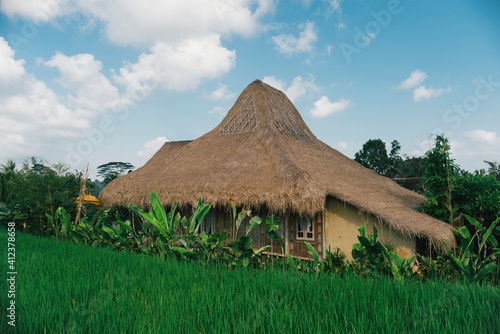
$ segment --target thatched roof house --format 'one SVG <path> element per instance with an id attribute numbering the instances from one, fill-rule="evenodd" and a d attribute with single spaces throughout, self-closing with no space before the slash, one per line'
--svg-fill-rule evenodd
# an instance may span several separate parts
<path id="1" fill-rule="evenodd" d="M 285 223 L 282 233 L 291 252 L 302 244 L 301 240 L 309 240 L 321 254 L 327 246 L 339 247 L 349 255 L 353 243 L 357 242 L 357 226 L 367 222 L 378 225 L 380 236 L 409 251 L 401 253 L 415 252 L 415 238 L 427 239 L 434 244 L 452 240 L 451 226 L 417 211 L 417 207 L 425 198 L 366 168 L 322 142 L 311 132 L 294 106 L 284 93 L 256 79 L 243 91 L 220 124 L 208 133 L 193 141 L 168 142 L 142 167 L 109 183 L 100 193 L 99 200 L 104 206 L 136 204 L 141 206 L 147 202 L 148 194 L 155 190 L 165 206 L 171 205 L 175 199 L 180 205 L 193 205 L 200 196 L 206 202 L 218 208 L 227 208 L 230 198 L 242 206 L 262 212 L 280 215 Z M 260 234 L 253 239 L 261 243 Z M 294 255 L 306 255 L 301 250 Z"/>

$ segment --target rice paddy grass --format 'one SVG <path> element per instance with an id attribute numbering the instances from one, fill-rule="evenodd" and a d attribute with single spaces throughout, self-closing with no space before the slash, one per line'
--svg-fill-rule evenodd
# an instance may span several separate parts
<path id="1" fill-rule="evenodd" d="M 389 279 L 364 279 L 352 276 L 341 278 L 336 275 L 322 275 L 318 279 L 305 273 L 231 268 L 221 265 L 153 258 L 142 255 L 114 252 L 110 249 L 91 247 L 70 242 L 18 233 L 16 237 L 16 327 L 8 326 L 6 316 L 8 283 L 4 277 L 0 283 L 2 310 L 0 332 L 7 333 L 335 333 L 500 333 L 500 293 L 497 287 L 448 283 L 439 281 L 423 283 L 399 282 Z M 0 228 L 0 248 L 3 276 L 7 274 L 7 232 Z"/>

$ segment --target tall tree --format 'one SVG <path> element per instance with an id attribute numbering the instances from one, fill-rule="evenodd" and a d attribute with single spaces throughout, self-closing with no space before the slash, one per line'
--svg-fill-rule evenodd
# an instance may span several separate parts
<path id="1" fill-rule="evenodd" d="M 495 161 L 484 161 L 488 166 L 489 164 L 488 174 L 493 177 L 498 181 L 500 181 L 500 163 L 499 163 Z"/>
<path id="2" fill-rule="evenodd" d="M 114 179 L 124 174 L 128 171 L 128 172 L 132 171 L 135 167 L 131 164 L 127 162 L 108 162 L 110 163 L 103 164 L 97 167 L 97 176 L 104 178 L 102 184 L 105 185 L 112 181 Z"/>
<path id="3" fill-rule="evenodd" d="M 12 195 L 12 186 L 13 180 L 15 176 L 16 170 L 16 165 L 14 161 L 8 159 L 6 164 L 0 164 L 0 202 L 7 203 Z"/>
<path id="4" fill-rule="evenodd" d="M 380 139 L 370 139 L 363 145 L 362 149 L 355 154 L 354 160 L 366 167 L 376 172 L 381 175 L 389 177 L 393 177 L 400 174 L 399 169 L 400 165 L 403 160 L 401 156 L 399 155 L 401 147 L 400 143 L 396 140 L 391 142 L 391 152 L 388 154 L 385 142 Z"/>
<path id="5" fill-rule="evenodd" d="M 456 179 L 459 171 L 459 167 L 450 156 L 450 146 L 447 138 L 442 135 L 436 136 L 434 148 L 426 152 L 424 194 L 427 198 L 426 202 L 422 203 L 421 207 L 425 212 L 438 219 L 451 223 L 453 222 L 457 208 L 452 203 L 452 193 L 455 187 Z"/>

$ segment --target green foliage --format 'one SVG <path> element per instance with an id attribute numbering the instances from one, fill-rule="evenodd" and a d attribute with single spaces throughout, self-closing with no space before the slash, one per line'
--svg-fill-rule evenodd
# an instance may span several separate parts
<path id="1" fill-rule="evenodd" d="M 149 212 L 144 211 L 135 204 L 130 204 L 129 207 L 130 210 L 136 213 L 141 217 L 148 223 L 156 227 L 161 235 L 166 239 L 173 239 L 180 223 L 181 219 L 180 213 L 176 213 L 177 203 L 175 202 L 171 209 L 169 213 L 167 214 L 156 193 L 152 191 L 151 196 L 151 207 Z M 185 226 L 187 229 L 187 221 Z"/>
<path id="2" fill-rule="evenodd" d="M 0 225 L 2 225 L 6 226 L 10 222 L 15 222 L 19 223 L 26 220 L 29 217 L 25 214 L 21 213 L 18 207 L 14 203 L 10 203 L 8 204 L 0 202 Z"/>
<path id="3" fill-rule="evenodd" d="M 221 237 L 217 238 L 210 238 L 204 233 L 199 235 L 199 227 L 207 213 L 209 212 L 210 206 L 202 202 L 200 198 L 193 214 L 188 219 L 175 212 L 177 208 L 177 203 L 174 203 L 169 213 L 167 214 L 156 193 L 152 191 L 151 196 L 151 208 L 149 212 L 145 212 L 136 205 L 130 203 L 129 208 L 145 220 L 147 229 L 147 224 L 151 224 L 157 228 L 160 234 L 154 245 L 157 249 L 161 257 L 165 257 L 173 253 L 182 258 L 198 258 L 201 252 L 201 257 L 208 259 L 212 258 L 214 251 L 222 249 L 221 242 Z M 181 225 L 185 234 L 181 236 L 176 233 Z M 133 233 L 133 231 L 128 232 Z M 209 254 L 204 253 L 209 252 Z"/>
<path id="4" fill-rule="evenodd" d="M 46 213 L 46 217 L 47 217 L 54 228 L 56 237 L 63 236 L 67 236 L 68 234 L 70 224 L 71 220 L 71 215 L 69 215 L 63 207 L 59 207 L 56 211 L 54 215 L 55 216 L 50 216 L 50 215 Z"/>
<path id="5" fill-rule="evenodd" d="M 204 231 L 200 236 L 198 243 L 198 247 L 194 247 L 198 249 L 199 258 L 205 261 L 205 262 L 218 260 L 221 256 L 227 253 L 226 247 L 225 249 L 224 244 L 228 236 L 228 235 L 225 231 L 218 233 L 214 233 L 207 235 Z"/>
<path id="6" fill-rule="evenodd" d="M 394 252 L 387 252 L 387 257 L 392 275 L 395 279 L 399 281 L 405 278 L 410 278 L 413 276 L 413 272 L 412 267 L 416 256 L 414 256 L 408 259 L 403 258 L 398 254 Z"/>
<path id="7" fill-rule="evenodd" d="M 369 139 L 363 146 L 361 150 L 356 153 L 354 160 L 357 162 L 381 175 L 386 175 L 390 170 L 391 160 L 387 152 L 386 146 L 384 142 L 380 139 Z M 391 152 L 395 156 L 397 155 L 398 151 L 399 144 L 396 140 L 393 143 L 393 149 Z"/>
<path id="8" fill-rule="evenodd" d="M 99 165 L 97 168 L 97 176 L 103 178 L 102 185 L 104 186 L 113 180 L 124 174 L 128 171 L 128 172 L 132 171 L 135 167 L 131 164 L 127 162 L 110 162 L 105 164 Z"/>
<path id="9" fill-rule="evenodd" d="M 23 163 L 21 168 L 17 171 L 15 162 L 9 161 L 0 167 L 0 189 L 1 201 L 18 212 L 18 218 L 23 222 L 22 226 L 31 233 L 42 235 L 50 235 L 55 233 L 55 226 L 48 220 L 46 213 L 53 217 L 56 209 L 63 206 L 72 217 L 76 217 L 76 206 L 74 202 L 79 192 L 81 174 L 68 172 L 69 167 L 63 164 L 56 164 L 49 166 L 43 159 L 32 157 Z M 87 214 L 92 215 L 96 208 L 88 208 Z M 94 184 L 88 181 L 87 187 L 93 190 Z"/>
<path id="10" fill-rule="evenodd" d="M 421 210 L 430 215 L 445 222 L 453 223 L 456 209 L 452 204 L 452 192 L 455 187 L 455 183 L 459 168 L 450 157 L 450 146 L 447 138 L 441 135 L 436 136 L 434 148 L 426 152 L 425 174 L 424 189 L 427 200 L 421 206 Z"/>
<path id="11" fill-rule="evenodd" d="M 231 200 L 232 212 L 233 226 L 231 239 L 235 242 L 238 235 L 238 233 L 239 229 L 243 221 L 248 215 L 247 211 L 243 209 L 241 210 L 239 214 L 237 214 L 237 209 L 234 202 L 232 201 Z M 254 220 L 254 221 L 253 227 L 257 226 L 255 224 L 256 221 Z M 246 235 L 247 234 L 249 233 L 248 226 Z"/>
<path id="12" fill-rule="evenodd" d="M 500 163 L 499 163 L 495 161 L 483 161 L 489 166 L 488 171 L 488 175 L 489 175 L 494 178 L 498 181 L 500 182 Z"/>
<path id="13" fill-rule="evenodd" d="M 464 214 L 475 217 L 481 224 L 488 226 L 495 218 L 500 216 L 500 180 L 490 175 L 465 172 L 461 175 L 456 177 L 454 190 L 452 193 L 452 201 L 456 209 L 457 214 Z"/>
<path id="14" fill-rule="evenodd" d="M 265 246 L 256 251 L 253 250 L 252 245 L 253 241 L 251 236 L 241 236 L 239 240 L 233 242 L 228 245 L 234 252 L 235 256 L 235 261 L 232 262 L 233 265 L 238 265 L 236 264 L 241 263 L 245 269 L 249 265 L 251 260 L 255 257 L 259 257 L 265 251 L 271 248 L 271 246 Z"/>
<path id="15" fill-rule="evenodd" d="M 258 216 L 255 216 L 251 218 L 246 228 L 246 235 L 248 235 L 255 227 L 259 226 L 263 219 Z"/>
<path id="16" fill-rule="evenodd" d="M 369 139 L 363 146 L 361 150 L 356 153 L 354 160 L 366 167 L 376 172 L 381 175 L 392 178 L 402 178 L 421 177 L 424 173 L 424 169 L 425 157 L 414 157 L 402 156 L 400 155 L 401 145 L 396 139 L 391 142 L 391 149 L 389 153 L 387 151 L 385 142 L 380 139 Z"/>
<path id="17" fill-rule="evenodd" d="M 320 261 L 318 253 L 310 243 L 306 241 L 304 241 L 304 243 L 308 249 L 308 254 L 309 254 L 313 257 L 313 261 L 308 263 L 310 264 L 309 269 L 310 269 L 314 272 L 317 278 L 324 270 L 324 265 L 325 265 L 323 261 Z"/>
<path id="18" fill-rule="evenodd" d="M 440 253 L 435 259 L 430 256 L 427 257 L 417 253 L 417 261 L 416 261 L 418 268 L 416 274 L 420 279 L 435 280 L 457 280 L 461 276 L 457 273 L 456 268 L 452 263 L 453 261 L 451 257 L 452 253 L 452 249 L 447 252 Z"/>
<path id="19" fill-rule="evenodd" d="M 483 225 L 488 226 L 496 217 L 500 216 L 500 181 L 495 178 L 495 163 L 490 163 L 490 173 L 486 175 L 485 171 L 472 173 L 464 171 L 459 173 L 459 168 L 450 157 L 450 149 L 448 141 L 444 136 L 436 136 L 435 147 L 426 153 L 426 172 L 424 185 L 426 200 L 419 209 L 436 218 L 449 223 L 457 223 L 462 220 L 461 216 L 468 215 L 474 217 Z M 500 234 L 496 237 L 500 239 Z"/>
<path id="20" fill-rule="evenodd" d="M 397 170 L 397 174 L 393 176 L 396 177 L 409 178 L 416 177 L 422 177 L 425 173 L 425 165 L 426 159 L 425 157 L 411 156 L 404 156 L 395 167 Z"/>
<path id="21" fill-rule="evenodd" d="M 380 277 L 383 275 L 388 275 L 399 281 L 404 279 L 413 277 L 413 272 L 412 268 L 415 260 L 415 256 L 408 259 L 405 259 L 395 252 L 395 249 L 391 243 L 384 244 L 378 240 L 378 231 L 374 224 L 372 234 L 367 234 L 367 224 L 360 226 L 358 230 L 360 234 L 358 237 L 359 243 L 353 245 L 352 255 L 353 259 L 353 263 L 348 263 L 349 270 L 362 276 L 373 277 Z"/>
<path id="22" fill-rule="evenodd" d="M 186 220 L 181 220 L 181 222 L 186 230 L 188 234 L 194 233 L 198 233 L 200 225 L 202 222 L 204 218 L 208 213 L 211 207 L 211 206 L 204 203 L 203 204 L 200 197 L 197 204 L 197 205 L 194 211 L 193 215 L 191 215 L 189 221 L 186 222 Z"/>
<path id="23" fill-rule="evenodd" d="M 358 237 L 359 243 L 353 245 L 352 256 L 357 263 L 359 274 L 363 276 L 369 276 L 380 277 L 384 269 L 383 265 L 384 259 L 388 257 L 386 247 L 381 242 L 377 240 L 378 236 L 378 232 L 376 226 L 374 225 L 372 234 L 367 234 L 367 226 L 365 224 L 357 228 L 360 234 Z"/>
<path id="24" fill-rule="evenodd" d="M 331 250 L 331 248 L 329 245 L 327 250 L 326 248 L 326 256 L 324 261 L 325 263 L 325 272 L 338 272 L 343 270 L 345 265 L 346 254 L 338 248 L 335 248 L 333 253 Z"/>
<path id="25" fill-rule="evenodd" d="M 482 282 L 496 267 L 495 260 L 500 256 L 500 252 L 497 241 L 491 234 L 493 230 L 500 221 L 500 217 L 493 222 L 488 229 L 484 227 L 475 219 L 465 215 L 466 219 L 478 229 L 472 236 L 467 227 L 464 226 L 455 231 L 460 243 L 458 257 L 451 255 L 453 263 L 463 276 L 463 277 L 472 282 Z M 493 247 L 493 252 L 487 252 L 485 249 L 488 243 Z"/>
<path id="26" fill-rule="evenodd" d="M 283 251 L 284 251 L 285 247 L 285 245 L 282 239 L 279 235 L 278 233 L 280 222 L 280 221 L 279 217 L 273 216 L 270 216 L 266 217 L 266 233 L 267 231 L 269 237 L 273 240 L 278 241 Z"/>

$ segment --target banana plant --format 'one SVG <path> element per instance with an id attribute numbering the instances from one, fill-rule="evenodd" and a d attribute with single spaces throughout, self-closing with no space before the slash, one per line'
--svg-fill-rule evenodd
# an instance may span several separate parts
<path id="1" fill-rule="evenodd" d="M 237 213 L 237 209 L 234 201 L 230 200 L 231 205 L 232 209 L 233 227 L 231 236 L 231 240 L 236 241 L 239 229 L 243 221 L 249 214 L 245 209 L 242 209 L 238 215 Z M 248 231 L 247 234 L 248 236 Z"/>
<path id="2" fill-rule="evenodd" d="M 0 224 L 2 224 L 6 226 L 9 222 L 13 221 L 17 221 L 17 222 L 28 219 L 28 215 L 20 212 L 17 206 L 13 203 L 5 204 L 7 203 L 0 202 Z"/>
<path id="3" fill-rule="evenodd" d="M 285 245 L 282 239 L 277 232 L 278 232 L 280 221 L 279 217 L 273 216 L 270 216 L 266 217 L 266 231 L 269 237 L 273 240 L 274 240 L 278 241 L 282 249 L 282 250 L 284 254 L 285 249 Z M 271 253 L 273 253 L 273 242 L 271 242 Z M 272 263 L 272 269 L 274 266 L 274 260 Z M 283 265 L 283 269 L 284 271 L 284 267 Z"/>
<path id="4" fill-rule="evenodd" d="M 204 218 L 211 208 L 210 206 L 202 202 L 200 198 L 193 214 L 188 219 L 175 212 L 177 208 L 177 202 L 175 202 L 168 214 L 167 214 L 156 193 L 152 191 L 151 196 L 151 208 L 149 212 L 145 212 L 136 205 L 130 203 L 129 208 L 143 218 L 147 223 L 156 227 L 159 231 L 160 235 L 157 241 L 159 248 L 160 257 L 164 258 L 169 252 L 173 252 L 179 257 L 183 259 L 190 258 L 197 258 L 201 239 L 198 233 L 200 225 Z M 186 233 L 183 237 L 175 234 L 180 224 L 183 227 Z"/>
<path id="5" fill-rule="evenodd" d="M 278 232 L 280 221 L 279 217 L 273 216 L 268 216 L 266 219 L 266 231 L 271 239 L 274 240 L 278 241 L 283 250 L 286 248 L 282 239 L 277 232 Z"/>
<path id="6" fill-rule="evenodd" d="M 308 254 L 312 255 L 313 259 L 312 266 L 311 264 L 310 269 L 314 272 L 315 272 L 316 277 L 318 277 L 320 273 L 324 271 L 324 262 L 320 261 L 318 253 L 310 243 L 306 241 L 304 241 L 304 243 L 309 250 Z"/>
<path id="7" fill-rule="evenodd" d="M 494 258 L 500 256 L 500 252 L 498 249 L 498 241 L 494 238 L 490 238 L 493 230 L 500 221 L 500 217 L 493 222 L 488 229 L 484 227 L 475 219 L 467 215 L 464 215 L 467 220 L 479 229 L 472 236 L 466 226 L 463 226 L 456 231 L 456 233 L 462 240 L 460 244 L 460 251 L 458 257 L 451 255 L 453 262 L 452 262 L 462 275 L 470 281 L 473 282 L 481 282 L 496 268 L 496 264 L 494 262 Z M 488 241 L 495 248 L 494 251 L 488 255 L 481 255 Z M 475 238 L 479 244 L 477 248 L 476 247 Z"/>
<path id="8" fill-rule="evenodd" d="M 116 215 L 116 221 L 118 222 L 118 226 L 108 226 L 104 225 L 102 226 L 103 234 L 103 238 L 114 246 L 115 249 L 126 250 L 132 252 L 142 252 L 144 249 L 141 238 L 142 239 L 140 234 L 136 234 L 133 229 L 129 220 L 123 221 Z"/>
<path id="9" fill-rule="evenodd" d="M 225 253 L 227 254 L 227 250 L 224 246 L 224 243 L 228 236 L 226 232 L 217 233 L 213 233 L 208 235 L 204 232 L 199 235 L 198 246 L 199 252 L 201 257 L 205 259 L 205 261 L 215 260 L 218 256 Z"/>
<path id="10" fill-rule="evenodd" d="M 251 260 L 255 257 L 259 257 L 264 251 L 268 250 L 271 246 L 267 245 L 255 251 L 253 250 L 252 246 L 253 240 L 251 236 L 241 236 L 238 241 L 231 242 L 228 246 L 230 248 L 235 252 L 235 256 L 236 262 L 232 263 L 236 265 L 239 261 L 246 269 L 250 263 Z"/>
<path id="11" fill-rule="evenodd" d="M 384 271 L 384 260 L 388 258 L 387 249 L 381 242 L 377 240 L 378 234 L 376 226 L 374 225 L 372 234 L 367 234 L 367 226 L 364 224 L 358 228 L 360 235 L 357 236 L 359 243 L 353 245 L 352 256 L 355 261 L 359 264 L 359 271 L 361 275 L 378 277 Z"/>
<path id="12" fill-rule="evenodd" d="M 180 242 L 182 239 L 175 234 L 181 222 L 181 214 L 175 212 L 177 208 L 177 202 L 174 203 L 169 213 L 167 214 L 156 193 L 152 191 L 151 196 L 151 207 L 149 212 L 145 212 L 135 204 L 130 204 L 129 209 L 136 213 L 145 220 L 146 224 L 150 224 L 154 226 L 158 229 L 159 233 L 156 243 L 158 246 L 158 251 L 160 258 L 165 258 L 169 253 L 174 252 L 180 257 L 183 258 L 191 254 L 187 254 L 184 252 L 179 250 L 175 244 Z"/>
<path id="13" fill-rule="evenodd" d="M 248 236 L 249 233 L 256 227 L 260 225 L 263 220 L 263 219 L 258 216 L 255 216 L 251 218 L 246 228 L 246 235 Z"/>
<path id="14" fill-rule="evenodd" d="M 414 256 L 408 259 L 402 257 L 398 254 L 394 252 L 388 252 L 387 254 L 389 262 L 390 269 L 393 276 L 396 280 L 400 281 L 407 277 L 412 277 L 413 273 L 412 266 L 416 256 Z"/>
<path id="15" fill-rule="evenodd" d="M 199 197 L 197 205 L 193 214 L 188 220 L 184 216 L 181 220 L 181 224 L 189 235 L 193 233 L 197 234 L 200 226 L 204 218 L 208 213 L 211 207 L 210 205 L 203 203 Z"/>
<path id="16" fill-rule="evenodd" d="M 103 225 L 103 220 L 107 212 L 102 215 L 98 212 L 90 219 L 86 217 L 82 218 L 79 224 L 75 224 L 74 222 L 69 222 L 68 229 L 68 233 L 74 241 L 76 243 L 83 243 L 89 245 L 97 246 L 101 240 L 102 232 L 101 226 Z"/>
<path id="17" fill-rule="evenodd" d="M 151 196 L 151 208 L 149 213 L 144 211 L 134 204 L 129 204 L 129 209 L 141 216 L 144 220 L 153 225 L 158 229 L 161 235 L 168 239 L 175 238 L 175 233 L 178 227 L 181 220 L 180 213 L 175 213 L 177 206 L 177 202 L 175 202 L 171 209 L 169 213 L 167 214 L 156 193 L 152 191 Z"/>
<path id="18" fill-rule="evenodd" d="M 71 215 L 67 213 L 65 209 L 63 207 L 59 207 L 55 212 L 53 217 L 50 215 L 46 213 L 46 216 L 54 227 L 55 228 L 56 236 L 62 235 L 63 237 L 68 235 L 68 230 L 71 220 Z"/>

